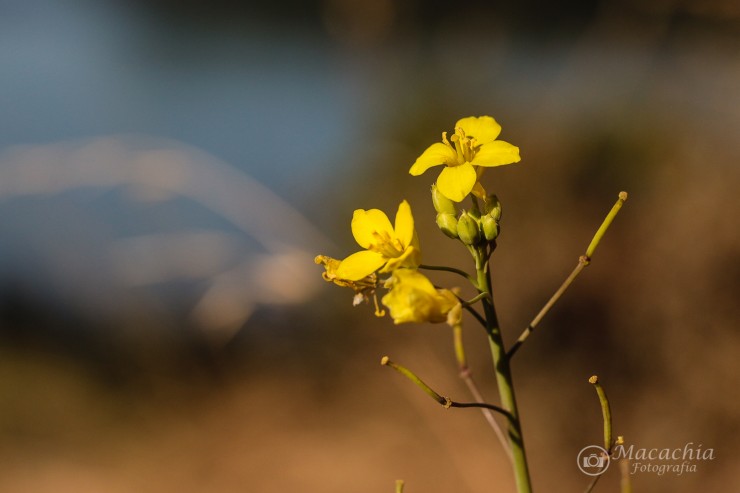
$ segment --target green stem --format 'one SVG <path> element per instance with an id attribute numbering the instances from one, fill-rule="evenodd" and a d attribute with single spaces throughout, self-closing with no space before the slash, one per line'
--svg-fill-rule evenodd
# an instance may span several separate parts
<path id="1" fill-rule="evenodd" d="M 604 220 L 594 236 L 586 251 L 586 257 L 590 259 L 592 258 L 596 248 L 619 211 L 626 200 L 627 200 L 628 196 L 627 192 L 623 191 L 618 194 L 618 199 Z"/>
<path id="2" fill-rule="evenodd" d="M 515 395 L 513 380 L 496 313 L 492 297 L 487 297 L 482 300 L 484 308 L 490 348 L 502 407 L 508 412 L 509 417 L 507 430 L 511 448 L 517 493 L 531 493 L 532 490 L 521 427 Z M 489 254 L 484 246 L 475 252 L 475 257 L 478 287 L 482 291 L 492 294 L 491 280 L 488 260 Z"/>
<path id="3" fill-rule="evenodd" d="M 440 271 L 444 271 L 453 273 L 463 277 L 475 285 L 475 279 L 467 273 L 459 269 L 454 268 L 452 267 L 427 265 L 423 264 L 418 266 L 421 269 Z"/>
<path id="4" fill-rule="evenodd" d="M 453 339 L 456 358 L 460 372 L 459 375 L 468 388 L 476 403 L 485 403 L 484 399 L 473 378 L 471 369 L 468 367 L 462 334 L 462 323 L 453 324 Z M 481 408 L 481 412 L 489 425 L 493 430 L 506 453 L 510 461 L 512 460 L 510 447 L 500 425 L 489 408 Z"/>
<path id="5" fill-rule="evenodd" d="M 487 292 L 480 292 L 478 295 L 471 299 L 463 302 L 463 306 L 468 306 L 472 305 L 481 300 L 485 298 L 490 298 L 490 294 Z"/>
<path id="6" fill-rule="evenodd" d="M 604 434 L 604 447 L 611 455 L 613 442 L 612 441 L 612 421 L 610 405 L 605 392 L 599 381 L 598 376 L 595 375 L 589 378 L 589 382 L 594 386 L 598 396 L 602 410 Z"/>

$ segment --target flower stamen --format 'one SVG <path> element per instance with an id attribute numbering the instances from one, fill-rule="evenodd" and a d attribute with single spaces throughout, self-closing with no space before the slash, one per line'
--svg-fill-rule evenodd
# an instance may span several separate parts
<path id="1" fill-rule="evenodd" d="M 398 239 L 394 239 L 385 231 L 381 232 L 375 231 L 371 234 L 376 240 L 376 242 L 370 245 L 368 249 L 379 253 L 387 258 L 395 258 L 401 256 L 405 249 Z"/>

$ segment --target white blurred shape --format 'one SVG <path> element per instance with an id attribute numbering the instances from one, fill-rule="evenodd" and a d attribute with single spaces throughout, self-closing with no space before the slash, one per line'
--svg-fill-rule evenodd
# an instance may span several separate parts
<path id="1" fill-rule="evenodd" d="M 258 304 L 276 305 L 302 303 L 309 299 L 318 283 L 310 281 L 316 277 L 312 257 L 331 243 L 299 213 L 277 195 L 239 170 L 202 152 L 173 141 L 141 137 L 113 136 L 80 143 L 66 142 L 54 144 L 13 148 L 0 156 L 0 199 L 24 196 L 47 196 L 79 189 L 102 189 L 123 188 L 134 202 L 147 207 L 147 202 L 168 200 L 179 197 L 190 199 L 230 222 L 240 231 L 262 246 L 263 252 L 241 252 L 236 236 L 217 230 L 191 229 L 175 232 L 158 232 L 107 241 L 105 256 L 110 265 L 113 278 L 100 281 L 129 287 L 155 284 L 178 280 L 206 280 L 208 287 L 193 309 L 193 318 L 205 328 L 217 330 L 220 338 L 235 331 L 245 322 Z M 66 279 L 72 289 L 76 279 Z M 99 296 L 105 297 L 105 289 L 100 289 Z M 276 167 L 280 163 L 265 163 Z"/>
<path id="2" fill-rule="evenodd" d="M 206 279 L 220 273 L 237 254 L 236 240 L 222 233 L 211 231 L 192 231 L 173 233 L 161 233 L 122 239 L 114 242 L 110 249 L 110 259 L 116 272 L 125 283 L 135 286 L 185 279 Z"/>
<path id="3" fill-rule="evenodd" d="M 306 266 L 312 265 L 313 256 L 303 251 L 288 247 L 284 251 L 272 254 L 258 254 L 232 269 L 219 275 L 212 281 L 208 290 L 194 309 L 193 316 L 202 325 L 216 331 L 221 339 L 227 339 L 234 335 L 251 313 L 256 304 L 273 305 L 305 303 L 312 295 L 312 286 L 316 285 L 309 277 L 316 278 L 314 269 L 307 269 Z"/>

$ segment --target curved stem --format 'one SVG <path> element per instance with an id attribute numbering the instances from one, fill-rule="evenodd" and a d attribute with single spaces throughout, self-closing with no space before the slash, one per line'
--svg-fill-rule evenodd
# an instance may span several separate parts
<path id="1" fill-rule="evenodd" d="M 468 306 L 463 306 L 463 308 L 467 310 L 469 312 L 480 322 L 483 327 L 486 327 L 486 323 L 484 318 L 476 311 L 472 307 Z"/>
<path id="2" fill-rule="evenodd" d="M 611 411 L 609 401 L 603 388 L 599 381 L 598 376 L 595 375 L 589 378 L 589 382 L 594 386 L 598 396 L 602 410 L 604 434 L 604 449 L 611 455 L 613 442 L 612 437 L 612 422 Z"/>
<path id="3" fill-rule="evenodd" d="M 464 271 L 456 268 L 444 266 L 439 266 L 427 265 L 423 264 L 418 266 L 421 269 L 440 271 L 444 271 L 453 273 L 463 277 L 469 281 L 477 287 L 476 283 L 476 279 Z"/>
<path id="4" fill-rule="evenodd" d="M 466 310 L 474 316 L 481 325 L 485 328 L 487 324 L 485 318 L 476 311 L 473 307 L 466 303 L 466 301 L 460 297 L 461 296 L 456 295 L 457 299 L 460 301 L 462 308 Z"/>
<path id="5" fill-rule="evenodd" d="M 472 305 L 481 300 L 485 298 L 491 298 L 490 293 L 483 291 L 485 292 L 481 292 L 470 300 L 464 301 L 462 302 L 463 306 L 468 306 Z"/>
<path id="6" fill-rule="evenodd" d="M 491 404 L 474 402 L 470 403 L 466 403 L 451 401 L 450 402 L 448 407 L 461 408 L 483 408 L 495 411 L 502 414 L 508 418 L 511 418 L 510 414 L 504 409 L 498 406 Z"/>
<path id="7" fill-rule="evenodd" d="M 409 369 L 392 361 L 385 355 L 381 360 L 381 365 L 388 366 L 399 372 L 410 380 L 424 391 L 428 395 L 437 402 L 446 408 L 483 408 L 495 411 L 501 413 L 510 420 L 512 419 L 510 412 L 503 408 L 492 404 L 476 402 L 472 403 L 457 402 L 447 397 L 441 395 L 430 387 Z"/>

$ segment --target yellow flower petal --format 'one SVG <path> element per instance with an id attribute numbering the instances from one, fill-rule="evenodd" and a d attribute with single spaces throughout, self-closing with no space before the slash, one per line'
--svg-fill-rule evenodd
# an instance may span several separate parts
<path id="1" fill-rule="evenodd" d="M 437 189 L 445 196 L 451 200 L 458 202 L 462 201 L 471 191 L 477 179 L 476 171 L 469 162 L 459 166 L 449 167 L 443 169 L 437 181 Z"/>
<path id="2" fill-rule="evenodd" d="M 437 290 L 424 275 L 413 269 L 400 269 L 395 271 L 390 281 L 390 291 L 382 299 L 382 303 L 389 309 L 395 324 L 414 322 L 420 323 L 425 322 L 437 323 L 446 321 L 448 312 L 459 303 L 457 299 L 450 290 Z"/>
<path id="3" fill-rule="evenodd" d="M 351 227 L 354 238 L 361 247 L 368 248 L 373 244 L 377 243 L 376 233 L 383 235 L 384 233 L 393 238 L 394 233 L 393 228 L 386 214 L 377 209 L 371 209 L 366 211 L 362 209 L 359 209 L 354 211 Z"/>
<path id="4" fill-rule="evenodd" d="M 380 267 L 385 264 L 386 260 L 383 256 L 378 253 L 368 250 L 355 253 L 344 259 L 336 270 L 336 276 L 339 278 L 354 281 L 360 280 L 376 271 Z"/>
<path id="5" fill-rule="evenodd" d="M 501 131 L 501 127 L 491 116 L 482 116 L 480 117 L 469 117 L 458 120 L 456 127 L 461 127 L 465 133 L 466 138 L 475 138 L 478 145 L 485 144 L 493 141 L 497 138 Z"/>
<path id="6" fill-rule="evenodd" d="M 515 163 L 520 161 L 519 148 L 506 142 L 497 140 L 483 145 L 477 152 L 471 162 L 473 165 L 487 167 L 491 167 Z"/>
<path id="7" fill-rule="evenodd" d="M 401 243 L 404 248 L 408 247 L 411 243 L 414 235 L 414 220 L 410 206 L 406 200 L 403 200 L 399 207 L 395 217 L 395 235 Z"/>
<path id="8" fill-rule="evenodd" d="M 406 248 L 400 256 L 388 259 L 386 265 L 379 271 L 382 273 L 392 272 L 400 268 L 404 267 L 413 269 L 418 267 L 421 262 L 421 256 L 418 248 L 411 246 Z"/>
<path id="9" fill-rule="evenodd" d="M 410 168 L 409 173 L 414 176 L 420 175 L 430 168 L 438 165 L 447 164 L 452 165 L 457 164 L 457 155 L 456 151 L 446 144 L 440 143 L 435 143 L 426 149 Z"/>

